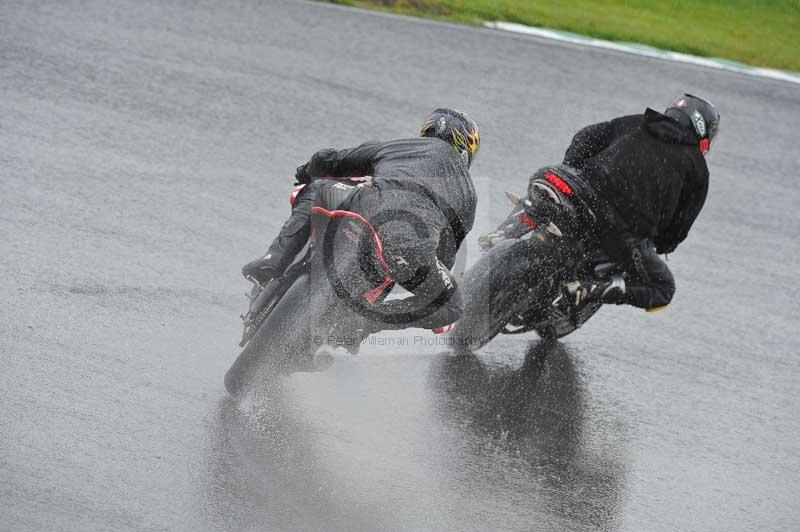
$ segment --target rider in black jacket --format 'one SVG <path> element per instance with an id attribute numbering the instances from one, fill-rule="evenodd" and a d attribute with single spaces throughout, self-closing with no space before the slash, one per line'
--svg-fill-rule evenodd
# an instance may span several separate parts
<path id="1" fill-rule="evenodd" d="M 418 138 L 366 143 L 352 149 L 319 151 L 305 164 L 297 168 L 296 179 L 303 186 L 293 203 L 292 214 L 264 256 L 243 266 L 243 274 L 262 283 L 281 274 L 305 244 L 311 231 L 311 208 L 318 205 L 329 210 L 346 210 L 363 215 L 378 231 L 393 279 L 415 297 L 381 302 L 376 311 L 385 318 L 381 328 L 418 327 L 436 329 L 452 324 L 459 318 L 463 307 L 460 291 L 450 271 L 458 248 L 473 224 L 477 199 L 468 169 L 479 148 L 478 127 L 466 114 L 448 109 L 437 109 L 427 119 Z M 397 321 L 393 316 L 415 316 L 409 321 Z M 369 180 L 353 179 L 371 175 Z"/>
<path id="2" fill-rule="evenodd" d="M 644 114 L 627 116 L 585 127 L 576 134 L 564 157 L 564 163 L 579 170 L 583 178 L 598 195 L 596 208 L 605 212 L 607 220 L 614 220 L 600 236 L 603 246 L 615 260 L 633 264 L 636 271 L 632 281 L 624 282 L 587 283 L 582 289 L 585 297 L 599 297 L 605 302 L 624 303 L 647 309 L 667 306 L 675 291 L 674 277 L 658 255 L 672 252 L 684 240 L 703 205 L 707 194 L 709 174 L 705 158 L 719 126 L 719 114 L 710 102 L 689 94 L 683 94 L 662 114 L 648 108 Z"/>

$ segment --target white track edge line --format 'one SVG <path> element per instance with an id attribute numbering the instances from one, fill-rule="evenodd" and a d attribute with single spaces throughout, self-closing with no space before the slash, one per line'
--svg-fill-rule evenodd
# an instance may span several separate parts
<path id="1" fill-rule="evenodd" d="M 649 57 L 658 58 L 746 74 L 761 77 L 780 80 L 800 84 L 800 73 L 796 73 L 768 68 L 754 67 L 718 58 L 710 58 L 646 47 L 632 43 L 625 43 L 603 40 L 560 31 L 528 26 L 516 23 L 497 21 L 483 22 L 484 27 L 498 30 L 530 35 L 582 45 L 607 49 Z"/>

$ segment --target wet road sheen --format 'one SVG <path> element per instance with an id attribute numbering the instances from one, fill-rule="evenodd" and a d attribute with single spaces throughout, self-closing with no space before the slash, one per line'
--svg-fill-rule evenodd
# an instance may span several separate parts
<path id="1" fill-rule="evenodd" d="M 299 2 L 27 2 L 9 0 L 0 5 L 0 311 L 0 530 L 416 530 L 795 531 L 800 525 L 800 445 L 797 283 L 800 193 L 794 183 L 800 161 L 795 132 L 800 116 L 800 89 L 795 85 L 505 34 Z M 240 402 L 226 397 L 221 378 L 236 356 L 246 284 L 239 276 L 240 265 L 262 252 L 289 212 L 287 198 L 294 168 L 318 148 L 351 146 L 366 139 L 413 136 L 426 112 L 443 105 L 466 109 L 482 126 L 482 148 L 473 170 L 480 199 L 475 232 L 467 239 L 468 261 L 475 260 L 477 233 L 497 224 L 507 211 L 502 190 L 519 190 L 533 169 L 559 159 L 573 132 L 586 123 L 664 105 L 682 90 L 709 95 L 723 112 L 722 134 L 710 157 L 710 198 L 689 238 L 669 260 L 679 288 L 670 310 L 654 315 L 610 307 L 564 342 L 544 346 L 531 337 L 500 337 L 475 357 L 454 357 L 427 332 L 385 333 L 354 356 L 340 356 L 325 373 L 294 375 L 263 386 Z"/>

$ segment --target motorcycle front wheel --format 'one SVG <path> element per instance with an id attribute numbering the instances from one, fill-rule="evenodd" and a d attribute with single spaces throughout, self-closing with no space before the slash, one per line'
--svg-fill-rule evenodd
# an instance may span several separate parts
<path id="1" fill-rule="evenodd" d="M 316 300 L 320 292 L 314 288 L 312 280 L 308 274 L 302 274 L 291 286 L 245 346 L 226 374 L 224 380 L 225 386 L 230 395 L 235 397 L 241 394 L 244 389 L 268 375 L 289 372 L 299 361 L 303 361 L 313 355 L 309 328 L 301 325 L 314 318 L 302 315 L 309 309 L 321 308 Z"/>
<path id="2" fill-rule="evenodd" d="M 546 301 L 555 286 L 554 277 L 559 267 L 557 248 L 552 243 L 531 238 L 526 240 L 509 240 L 501 242 L 484 253 L 478 261 L 466 272 L 462 286 L 464 298 L 464 312 L 450 335 L 451 343 L 458 351 L 476 351 L 488 343 L 518 314 Z"/>

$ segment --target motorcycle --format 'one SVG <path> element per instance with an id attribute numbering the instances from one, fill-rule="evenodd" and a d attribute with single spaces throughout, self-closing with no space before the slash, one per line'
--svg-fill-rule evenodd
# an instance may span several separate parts
<path id="1" fill-rule="evenodd" d="M 520 334 L 533 331 L 546 341 L 562 338 L 577 330 L 598 312 L 603 303 L 596 300 L 580 298 L 581 281 L 602 279 L 614 275 L 628 276 L 624 266 L 613 262 L 600 248 L 597 227 L 606 222 L 595 214 L 587 200 L 593 196 L 574 169 L 561 165 L 544 169 L 543 176 L 532 181 L 527 200 L 507 192 L 514 207 L 506 221 L 496 232 L 484 235 L 478 240 L 483 250 L 481 257 L 466 273 L 462 286 L 464 298 L 464 312 L 451 334 L 451 341 L 459 350 L 474 351 L 484 346 L 499 334 Z"/>
<path id="2" fill-rule="evenodd" d="M 281 276 L 271 280 L 263 286 L 252 278 L 247 278 L 253 283 L 247 312 L 243 315 L 243 333 L 240 345 L 243 349 L 224 377 L 226 389 L 233 396 L 238 396 L 249 386 L 272 374 L 323 371 L 333 363 L 333 350 L 343 348 L 356 355 L 362 341 L 371 333 L 380 329 L 369 317 L 369 308 L 384 299 L 394 285 L 384 258 L 381 240 L 372 225 L 357 213 L 341 210 L 327 210 L 318 206 L 312 208 L 312 232 L 307 244 Z"/>

